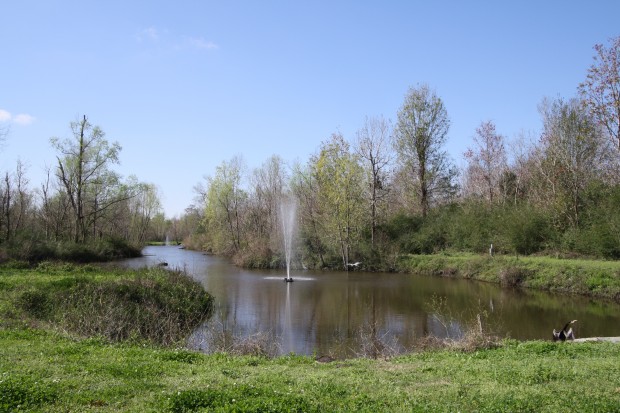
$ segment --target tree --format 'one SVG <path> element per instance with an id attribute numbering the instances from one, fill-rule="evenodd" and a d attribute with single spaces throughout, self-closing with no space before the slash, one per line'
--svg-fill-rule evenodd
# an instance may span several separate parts
<path id="1" fill-rule="evenodd" d="M 15 172 L 13 173 L 6 172 L 2 184 L 0 184 L 0 240 L 4 239 L 8 241 L 25 228 L 28 223 L 32 222 L 31 216 L 34 215 L 33 208 L 33 195 L 28 189 L 29 180 L 26 177 L 26 167 L 22 161 L 17 161 Z"/>
<path id="2" fill-rule="evenodd" d="M 381 202 L 385 200 L 388 192 L 387 179 L 387 169 L 392 161 L 391 144 L 391 127 L 389 122 L 382 118 L 367 118 L 363 127 L 357 133 L 356 152 L 362 161 L 367 181 L 367 196 L 370 206 L 370 214 L 371 244 L 374 245 L 376 228 L 378 221 L 378 212 Z"/>
<path id="3" fill-rule="evenodd" d="M 227 254 L 234 254 L 240 250 L 242 242 L 242 214 L 243 204 L 247 198 L 247 194 L 241 187 L 243 163 L 241 157 L 234 157 L 230 162 L 224 162 L 218 166 L 214 177 L 207 177 L 207 188 L 205 194 L 205 226 L 212 243 L 211 248 L 216 252 Z"/>
<path id="4" fill-rule="evenodd" d="M 466 183 L 465 187 L 470 194 L 486 198 L 489 203 L 493 203 L 497 199 L 501 192 L 500 184 L 507 167 L 507 158 L 505 149 L 503 136 L 497 133 L 494 123 L 490 121 L 483 122 L 476 130 L 476 134 L 473 139 L 474 143 L 474 147 L 467 150 L 464 155 L 468 163 L 466 171 Z"/>
<path id="5" fill-rule="evenodd" d="M 131 185 L 135 190 L 135 195 L 129 200 L 129 204 L 131 236 L 132 239 L 140 244 L 147 240 L 151 222 L 155 216 L 161 212 L 161 204 L 157 188 L 154 184 L 139 182 L 132 178 L 135 182 Z"/>
<path id="6" fill-rule="evenodd" d="M 363 180 L 363 173 L 356 156 L 350 152 L 349 145 L 340 134 L 333 134 L 330 140 L 322 144 L 319 154 L 311 159 L 312 170 L 318 186 L 318 201 L 320 206 L 321 220 L 328 242 L 341 256 L 343 267 L 347 269 L 353 250 L 360 237 L 361 233 L 363 210 L 363 190 L 361 184 Z"/>
<path id="7" fill-rule="evenodd" d="M 308 256 L 316 256 L 318 259 L 318 266 L 321 268 L 325 267 L 325 256 L 327 248 L 323 239 L 321 212 L 319 200 L 319 186 L 312 162 L 310 161 L 305 166 L 298 163 L 294 165 L 290 184 L 292 192 L 298 200 L 298 210 L 300 237 L 305 240 L 303 244 L 306 248 L 306 252 Z"/>
<path id="8" fill-rule="evenodd" d="M 601 44 L 594 45 L 595 54 L 593 64 L 589 69 L 585 82 L 579 85 L 579 91 L 583 100 L 599 124 L 603 126 L 619 151 L 620 149 L 620 36 L 610 39 L 611 46 L 607 48 Z"/>
<path id="9" fill-rule="evenodd" d="M 443 150 L 450 124 L 447 112 L 441 99 L 426 84 L 416 88 L 411 88 L 408 92 L 402 107 L 398 113 L 398 120 L 395 131 L 395 145 L 399 161 L 413 180 L 422 216 L 426 216 L 432 201 L 453 195 L 456 189 L 453 181 L 457 173 L 455 168 L 449 161 L 447 152 Z"/>
<path id="10" fill-rule="evenodd" d="M 121 149 L 120 145 L 116 142 L 110 144 L 105 138 L 104 132 L 97 126 L 90 125 L 85 115 L 82 120 L 71 123 L 73 139 L 61 140 L 57 138 L 52 138 L 51 143 L 54 149 L 58 150 L 56 176 L 67 195 L 73 212 L 74 226 L 73 238 L 75 242 L 85 241 L 88 237 L 89 229 L 87 224 L 89 219 L 94 233 L 96 231 L 97 219 L 98 215 L 114 204 L 128 198 L 129 195 L 113 191 L 118 184 L 118 177 L 108 168 L 113 164 L 118 163 L 118 155 Z"/>
<path id="11" fill-rule="evenodd" d="M 250 216 L 248 219 L 251 230 L 254 235 L 254 241 L 261 243 L 263 247 L 268 246 L 271 250 L 275 250 L 282 244 L 279 236 L 280 232 L 279 211 L 280 204 L 283 194 L 286 190 L 288 178 L 285 167 L 284 161 L 279 156 L 275 155 L 264 162 L 261 167 L 254 170 L 251 179 L 252 191 L 249 202 L 249 212 Z"/>
<path id="12" fill-rule="evenodd" d="M 594 120 L 577 99 L 572 99 L 567 102 L 559 99 L 554 101 L 544 100 L 540 107 L 540 111 L 543 118 L 543 132 L 536 155 L 539 175 L 539 179 L 534 179 L 540 184 L 542 192 L 538 199 L 549 205 L 556 215 L 557 224 L 562 226 L 566 223 L 573 227 L 578 227 L 584 200 L 583 195 L 589 184 L 603 176 L 603 171 L 607 162 L 605 158 L 607 153 L 605 143 Z"/>

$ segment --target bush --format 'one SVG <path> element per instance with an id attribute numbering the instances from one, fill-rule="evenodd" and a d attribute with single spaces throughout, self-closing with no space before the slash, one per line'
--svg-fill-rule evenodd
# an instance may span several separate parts
<path id="1" fill-rule="evenodd" d="M 513 251 L 519 254 L 528 255 L 543 250 L 553 234 L 547 217 L 541 213 L 528 206 L 518 206 L 504 211 L 503 216 L 503 232 L 508 243 Z"/>
<path id="2" fill-rule="evenodd" d="M 177 344 L 187 337 L 211 314 L 213 306 L 213 297 L 204 291 L 203 287 L 182 272 L 173 272 L 162 269 L 143 270 L 139 272 L 127 272 L 131 277 L 125 276 L 113 279 L 99 279 L 85 275 L 80 271 L 73 275 L 70 270 L 62 272 L 63 276 L 44 286 L 38 288 L 34 287 L 20 294 L 16 304 L 29 316 L 35 319 L 47 321 L 77 335 L 89 337 L 97 336 L 113 342 L 127 340 L 147 341 L 159 345 Z M 53 267 L 46 263 L 46 267 Z"/>
<path id="3" fill-rule="evenodd" d="M 516 267 L 507 267 L 500 270 L 499 280 L 501 285 L 507 287 L 517 287 L 521 285 L 525 281 L 529 275 L 529 271 L 527 269 Z"/>
<path id="4" fill-rule="evenodd" d="M 125 240 L 120 238 L 109 238 L 87 243 L 77 243 L 66 241 L 60 242 L 56 242 L 32 240 L 13 240 L 10 244 L 6 246 L 6 260 L 10 259 L 34 263 L 58 260 L 80 263 L 101 262 L 140 256 L 141 252 L 140 248 L 131 244 Z"/>
<path id="5" fill-rule="evenodd" d="M 31 316 L 40 319 L 47 319 L 50 315 L 53 307 L 49 292 L 44 290 L 27 290 L 21 294 L 18 300 L 19 306 Z"/>

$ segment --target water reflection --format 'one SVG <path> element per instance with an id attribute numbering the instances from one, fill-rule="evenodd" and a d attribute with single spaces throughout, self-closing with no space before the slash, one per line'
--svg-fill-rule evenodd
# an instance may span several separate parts
<path id="1" fill-rule="evenodd" d="M 470 323 L 476 321 L 476 314 L 482 314 L 484 328 L 500 335 L 520 339 L 550 339 L 553 328 L 560 328 L 567 320 L 578 319 L 575 330 L 578 337 L 620 335 L 620 305 L 579 297 L 567 297 L 535 291 L 502 289 L 492 284 L 471 281 L 386 273 L 292 271 L 293 283 L 283 282 L 283 271 L 249 271 L 235 267 L 225 260 L 172 246 L 146 248 L 141 258 L 124 261 L 125 265 L 136 267 L 167 262 L 170 267 L 184 269 L 216 297 L 216 311 L 213 321 L 224 331 L 240 337 L 265 332 L 277 339 L 282 353 L 294 352 L 301 354 L 333 354 L 337 352 L 356 352 L 362 336 L 373 337 L 403 348 L 411 347 L 415 339 L 430 334 L 440 337 L 459 337 Z M 195 345 L 200 346 L 200 331 Z"/>

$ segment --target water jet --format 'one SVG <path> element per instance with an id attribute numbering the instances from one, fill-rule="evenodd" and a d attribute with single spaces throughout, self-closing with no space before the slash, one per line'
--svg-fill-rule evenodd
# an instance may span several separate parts
<path id="1" fill-rule="evenodd" d="M 286 276 L 283 280 L 288 283 L 294 281 L 290 274 L 292 244 L 295 224 L 296 210 L 296 203 L 293 197 L 288 197 L 281 200 L 280 209 L 282 224 L 282 229 L 284 245 L 284 249 L 286 264 Z"/>

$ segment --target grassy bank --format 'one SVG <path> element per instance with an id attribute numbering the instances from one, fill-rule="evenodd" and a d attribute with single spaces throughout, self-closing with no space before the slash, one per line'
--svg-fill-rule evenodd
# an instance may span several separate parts
<path id="1" fill-rule="evenodd" d="M 620 301 L 620 261 L 612 261 L 573 259 L 563 259 L 547 257 L 484 256 L 469 254 L 446 254 L 429 255 L 409 255 L 401 257 L 397 266 L 398 271 L 450 277 L 459 277 L 497 283 L 507 286 L 518 286 L 560 292 L 565 292 Z"/>
<path id="2" fill-rule="evenodd" d="M 467 352 L 450 350 L 430 351 L 384 360 L 361 359 L 320 363 L 309 357 L 287 356 L 271 359 L 250 356 L 204 355 L 184 350 L 131 344 L 110 344 L 97 339 L 77 340 L 56 333 L 20 328 L 0 329 L 0 411 L 132 411 L 182 412 L 199 411 L 289 412 L 358 411 L 374 412 L 381 411 L 512 411 L 553 412 L 566 410 L 588 412 L 620 412 L 620 346 L 607 343 L 593 343 L 507 342 L 495 349 Z"/>
<path id="3" fill-rule="evenodd" d="M 90 265 L 63 264 L 43 262 L 31 269 L 27 264 L 0 265 L 0 327 L 9 327 L 25 325 L 53 331 L 62 331 L 77 337 L 99 337 L 109 342 L 126 341 L 146 342 L 162 345 L 179 344 L 212 312 L 213 299 L 201 286 L 182 273 L 156 268 L 131 271 L 123 269 L 106 269 Z"/>

